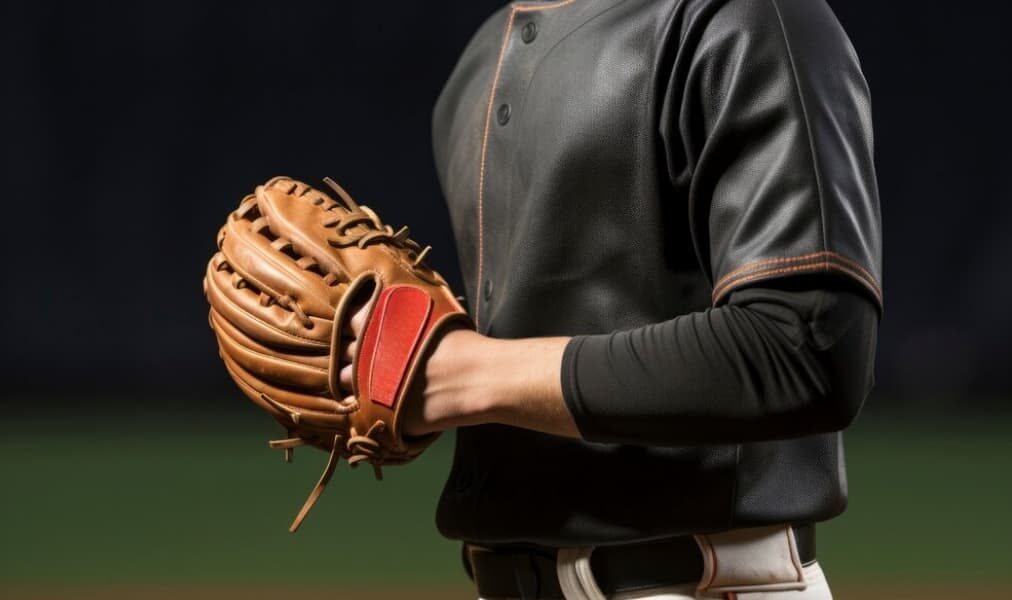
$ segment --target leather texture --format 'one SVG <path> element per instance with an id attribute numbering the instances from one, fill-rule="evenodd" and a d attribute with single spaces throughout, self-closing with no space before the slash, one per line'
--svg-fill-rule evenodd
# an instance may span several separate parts
<path id="1" fill-rule="evenodd" d="M 277 176 L 256 188 L 228 218 L 218 237 L 219 250 L 209 262 L 203 285 L 210 305 L 209 320 L 219 343 L 219 353 L 231 377 L 247 396 L 286 428 L 289 437 L 271 444 L 284 449 L 290 461 L 292 448 L 306 443 L 332 453 L 326 471 L 292 526 L 293 532 L 319 496 L 341 457 L 353 465 L 365 461 L 374 467 L 379 478 L 382 465 L 407 463 L 421 453 L 437 436 L 409 439 L 401 435 L 400 422 L 415 373 L 429 345 L 449 323 L 471 323 L 441 276 L 423 262 L 428 251 L 409 238 L 407 227 L 395 231 L 367 207 L 358 205 L 342 188 L 328 180 L 340 198 L 340 202 L 302 182 Z M 350 337 L 349 318 L 367 300 L 373 301 L 353 363 L 353 397 L 347 401 L 339 383 L 341 337 Z"/>
<path id="2" fill-rule="evenodd" d="M 822 0 L 560 0 L 552 2 L 513 2 L 494 14 L 476 31 L 446 83 L 432 116 L 435 161 L 454 229 L 469 304 L 480 332 L 498 338 L 602 334 L 644 326 L 724 304 L 732 291 L 774 280 L 818 273 L 847 282 L 881 308 L 881 226 L 874 167 L 869 91 L 853 48 L 828 6 Z M 671 447 L 587 443 L 489 424 L 459 431 L 455 464 L 440 504 L 438 523 L 445 535 L 484 544 L 524 541 L 548 545 L 609 544 L 738 527 L 823 520 L 841 513 L 847 500 L 842 448 L 838 433 L 754 444 Z M 526 500 L 533 489 L 543 500 L 533 512 Z"/>

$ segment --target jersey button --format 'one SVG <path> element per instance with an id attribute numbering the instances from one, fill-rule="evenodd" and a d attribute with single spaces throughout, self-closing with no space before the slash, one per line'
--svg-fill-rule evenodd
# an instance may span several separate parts
<path id="1" fill-rule="evenodd" d="M 537 25 L 533 22 L 527 22 L 523 27 L 521 31 L 521 38 L 524 43 L 531 43 L 536 38 L 537 34 Z"/>
<path id="2" fill-rule="evenodd" d="M 484 283 L 483 294 L 486 301 L 490 300 L 493 290 L 493 284 L 490 279 L 486 279 Z"/>
<path id="3" fill-rule="evenodd" d="M 498 108 L 497 115 L 498 123 L 501 125 L 505 125 L 509 122 L 511 115 L 511 107 L 509 103 L 504 103 Z"/>

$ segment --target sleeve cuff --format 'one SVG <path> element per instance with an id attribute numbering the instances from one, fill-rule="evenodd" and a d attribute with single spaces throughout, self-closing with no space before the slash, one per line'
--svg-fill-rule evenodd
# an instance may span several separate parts
<path id="1" fill-rule="evenodd" d="M 600 407 L 595 411 L 595 403 L 601 401 L 593 398 L 602 394 L 586 394 L 581 388 L 582 382 L 585 386 L 590 379 L 590 389 L 605 387 L 608 381 L 602 375 L 608 372 L 608 359 L 607 348 L 611 334 L 577 336 L 571 338 L 564 350 L 562 359 L 561 376 L 563 398 L 583 439 L 587 441 L 600 442 L 613 441 L 607 431 L 602 431 L 598 424 L 601 420 Z M 594 374 L 602 374 L 601 378 L 595 378 Z M 614 398 L 609 393 L 603 396 Z"/>
<path id="2" fill-rule="evenodd" d="M 584 440 L 587 436 L 583 423 L 585 419 L 585 409 L 582 397 L 580 393 L 577 374 L 578 355 L 587 336 L 576 336 L 571 338 L 564 349 L 561 368 L 561 378 L 563 398 Z"/>

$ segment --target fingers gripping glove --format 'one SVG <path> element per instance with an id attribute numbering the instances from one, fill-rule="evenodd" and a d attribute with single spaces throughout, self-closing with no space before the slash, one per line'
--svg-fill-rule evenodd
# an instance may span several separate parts
<path id="1" fill-rule="evenodd" d="M 423 262 L 429 250 L 409 239 L 407 227 L 395 231 L 366 206 L 357 204 L 340 186 L 326 178 L 339 201 L 301 182 L 278 176 L 255 189 L 228 218 L 218 237 L 218 251 L 208 264 L 203 286 L 210 305 L 209 319 L 227 371 L 245 394 L 289 431 L 287 438 L 269 442 L 271 447 L 283 449 L 288 462 L 295 447 L 307 444 L 331 453 L 324 472 L 289 529 L 294 533 L 322 492 L 342 457 L 352 465 L 369 462 L 380 479 L 382 465 L 403 464 L 418 456 L 437 437 L 405 438 L 400 425 L 405 406 L 412 402 L 412 384 L 429 347 L 452 322 L 474 327 L 442 277 Z M 339 383 L 342 336 L 350 335 L 350 317 L 368 300 L 373 301 L 353 358 L 353 392 L 347 400 Z"/>

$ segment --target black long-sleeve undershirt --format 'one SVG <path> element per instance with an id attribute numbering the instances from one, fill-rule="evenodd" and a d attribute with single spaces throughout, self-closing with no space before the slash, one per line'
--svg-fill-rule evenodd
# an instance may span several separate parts
<path id="1" fill-rule="evenodd" d="M 590 441 L 654 445 L 682 445 L 744 442 L 788 438 L 843 429 L 856 417 L 872 384 L 879 313 L 875 305 L 863 295 L 829 280 L 820 280 L 816 288 L 809 277 L 738 290 L 719 307 L 627 331 L 573 338 L 565 349 L 562 370 L 563 395 L 584 438 Z"/>

